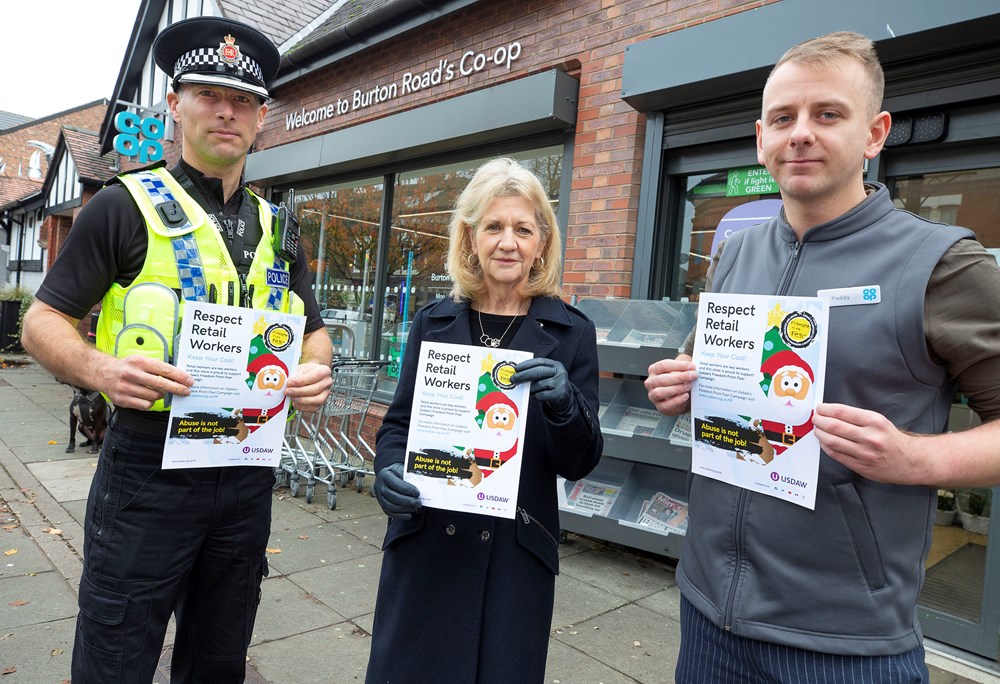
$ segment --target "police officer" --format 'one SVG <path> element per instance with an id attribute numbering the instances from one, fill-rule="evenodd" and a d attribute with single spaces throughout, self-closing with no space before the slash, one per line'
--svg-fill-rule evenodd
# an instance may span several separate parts
<path id="1" fill-rule="evenodd" d="M 331 346 L 311 292 L 303 251 L 287 255 L 272 245 L 273 208 L 242 183 L 243 163 L 267 112 L 268 82 L 276 75 L 280 53 L 257 29 L 227 19 L 200 17 L 169 25 L 152 46 L 156 64 L 174 79 L 166 101 L 183 137 L 181 161 L 169 171 L 162 166 L 120 175 L 83 208 L 24 321 L 23 346 L 57 378 L 78 386 L 101 390 L 116 405 L 89 495 L 85 526 L 84 566 L 72 666 L 73 682 L 152 681 L 171 613 L 177 620 L 171 675 L 174 682 L 242 682 L 266 561 L 273 477 L 271 468 L 247 466 L 161 470 L 168 412 L 164 397 L 189 394 L 193 378 L 170 363 L 174 336 L 185 299 L 199 299 L 232 306 L 307 314 L 300 364 L 288 382 L 286 395 L 297 409 L 311 413 L 322 406 L 330 387 Z M 99 300 L 102 304 L 95 349 L 78 336 L 76 326 Z M 137 315 L 157 332 L 139 336 L 122 333 Z"/>

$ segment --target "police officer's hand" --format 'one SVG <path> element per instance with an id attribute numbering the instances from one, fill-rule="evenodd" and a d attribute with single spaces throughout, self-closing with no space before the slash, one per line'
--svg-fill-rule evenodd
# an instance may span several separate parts
<path id="1" fill-rule="evenodd" d="M 378 471 L 373 489 L 374 495 L 385 513 L 390 517 L 405 520 L 411 518 L 412 514 L 420 509 L 419 489 L 414 485 L 405 481 L 403 477 L 403 463 L 394 463 L 389 466 Z"/>
<path id="2" fill-rule="evenodd" d="M 290 398 L 295 408 L 304 413 L 312 413 L 318 411 L 323 405 L 329 393 L 332 383 L 331 370 L 329 366 L 312 362 L 299 364 L 293 376 L 289 378 L 285 390 L 286 397 Z"/>
<path id="3" fill-rule="evenodd" d="M 566 418 L 572 415 L 576 407 L 575 395 L 565 367 L 558 361 L 547 358 L 534 358 L 522 362 L 516 366 L 515 373 L 511 378 L 511 382 L 518 384 L 525 382 L 531 382 L 531 395 L 541 401 L 545 402 L 552 414 L 558 417 Z"/>
<path id="4" fill-rule="evenodd" d="M 189 395 L 194 379 L 187 373 L 170 364 L 160 360 L 138 355 L 134 355 L 121 359 L 107 356 L 103 368 L 99 374 L 103 381 L 97 387 L 106 394 L 117 407 L 147 410 L 159 399 L 167 393 L 183 396 Z"/>

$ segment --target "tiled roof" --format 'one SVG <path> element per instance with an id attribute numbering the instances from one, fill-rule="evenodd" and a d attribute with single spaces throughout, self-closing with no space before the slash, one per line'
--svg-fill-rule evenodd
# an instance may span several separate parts
<path id="1" fill-rule="evenodd" d="M 63 126 L 63 135 L 67 146 L 71 153 L 81 181 L 91 181 L 101 185 L 117 173 L 111 167 L 117 155 L 114 151 L 102 156 L 99 150 L 100 146 L 99 135 L 96 131 L 92 131 L 69 126 Z"/>
<path id="2" fill-rule="evenodd" d="M 43 182 L 19 177 L 4 177 L 0 176 L 0 210 L 6 209 L 21 200 L 41 191 L 43 187 Z"/>
<path id="3" fill-rule="evenodd" d="M 310 43 L 351 22 L 373 13 L 381 7 L 393 4 L 397 0 L 348 0 L 300 43 Z"/>
<path id="4" fill-rule="evenodd" d="M 255 26 L 271 38 L 275 44 L 280 45 L 329 8 L 332 4 L 330 0 L 223 0 L 219 2 L 224 16 Z M 348 0 L 347 5 L 362 4 L 359 0 Z"/>
<path id="5" fill-rule="evenodd" d="M 0 110 L 0 130 L 1 130 L 26 123 L 32 120 L 32 117 L 25 116 L 10 112 Z"/>

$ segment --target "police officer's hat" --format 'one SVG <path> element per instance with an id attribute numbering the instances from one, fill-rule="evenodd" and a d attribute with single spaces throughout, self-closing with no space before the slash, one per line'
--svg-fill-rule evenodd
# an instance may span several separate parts
<path id="1" fill-rule="evenodd" d="M 152 47 L 155 63 L 172 78 L 174 90 L 182 83 L 193 83 L 222 86 L 252 93 L 262 98 L 268 98 L 267 84 L 276 76 L 280 61 L 279 52 L 270 40 L 257 29 L 242 23 L 219 17 L 193 17 L 169 25 L 157 37 Z"/>

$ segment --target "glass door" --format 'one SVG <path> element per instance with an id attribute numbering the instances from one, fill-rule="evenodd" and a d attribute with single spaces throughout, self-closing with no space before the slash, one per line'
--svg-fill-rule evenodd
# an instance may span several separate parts
<path id="1" fill-rule="evenodd" d="M 939 503 L 919 606 L 921 621 L 926 637 L 997 660 L 1000 628 L 1000 529 L 996 516 L 991 516 L 993 502 L 1000 494 L 998 488 L 939 489 Z M 896 206 L 931 220 L 963 226 L 973 230 L 981 243 L 1000 261 L 1000 167 L 966 169 L 890 178 L 888 184 Z M 980 421 L 959 395 L 952 409 L 949 428 L 954 431 L 975 427 Z"/>

